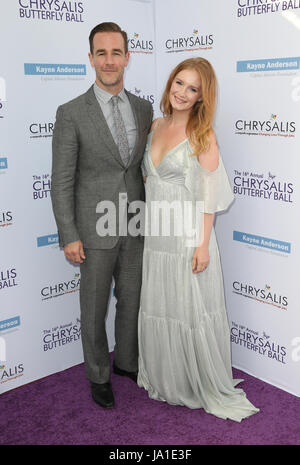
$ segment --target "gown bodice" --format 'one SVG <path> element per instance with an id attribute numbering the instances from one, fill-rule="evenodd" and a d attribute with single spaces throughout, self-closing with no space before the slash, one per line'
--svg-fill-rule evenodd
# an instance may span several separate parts
<path id="1" fill-rule="evenodd" d="M 169 191 L 167 195 L 170 200 L 172 200 L 172 190 L 177 199 L 198 201 L 203 203 L 203 213 L 213 213 L 227 209 L 234 198 L 230 184 L 220 154 L 219 155 L 219 163 L 217 169 L 213 171 L 209 171 L 203 168 L 198 161 L 197 157 L 192 155 L 192 149 L 187 138 L 170 150 L 163 158 L 159 165 L 155 167 L 151 157 L 151 150 L 153 131 L 148 136 L 142 164 L 142 169 L 143 175 L 147 177 L 146 186 L 146 191 L 149 200 L 156 196 L 154 190 L 158 190 L 157 195 L 161 198 L 162 191 Z"/>

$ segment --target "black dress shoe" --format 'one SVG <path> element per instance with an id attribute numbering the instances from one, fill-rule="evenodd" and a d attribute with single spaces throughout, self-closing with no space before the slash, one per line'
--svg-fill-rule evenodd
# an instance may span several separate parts
<path id="1" fill-rule="evenodd" d="M 118 375 L 122 376 L 126 376 L 133 380 L 136 384 L 137 382 L 137 378 L 138 372 L 129 372 L 121 369 L 114 364 L 116 363 L 113 363 L 113 372 Z"/>
<path id="2" fill-rule="evenodd" d="M 93 399 L 96 403 L 104 408 L 110 408 L 114 407 L 114 398 L 110 383 L 109 382 L 107 383 L 99 384 L 91 382 L 91 391 L 92 397 Z"/>

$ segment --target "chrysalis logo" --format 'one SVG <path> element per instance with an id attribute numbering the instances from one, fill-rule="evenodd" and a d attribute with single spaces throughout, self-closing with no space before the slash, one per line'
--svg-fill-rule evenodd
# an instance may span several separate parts
<path id="1" fill-rule="evenodd" d="M 6 361 L 6 343 L 3 337 L 0 337 L 0 361 Z"/>
<path id="2" fill-rule="evenodd" d="M 81 23 L 84 22 L 83 17 L 84 10 L 83 6 L 83 2 L 80 2 L 72 0 L 68 1 L 56 0 L 19 0 L 19 17 L 21 18 L 35 20 L 56 21 L 77 22 Z"/>
<path id="3" fill-rule="evenodd" d="M 179 51 L 188 50 L 213 49 L 214 38 L 212 34 L 199 34 L 199 28 L 194 28 L 190 34 L 184 37 L 183 36 L 179 37 L 171 38 L 167 39 L 165 43 L 166 51 L 167 53 L 171 53 Z"/>
<path id="4" fill-rule="evenodd" d="M 128 43 L 128 47 L 131 53 L 139 53 L 152 54 L 153 52 L 153 41 L 151 40 L 145 40 L 142 38 L 140 33 L 133 32 L 131 39 L 129 36 Z"/>
<path id="5" fill-rule="evenodd" d="M 6 83 L 4 78 L 2 77 L 0 77 L 0 101 L 6 102 Z"/>
<path id="6" fill-rule="evenodd" d="M 258 301 L 258 302 L 268 304 L 278 309 L 287 310 L 288 304 L 288 300 L 286 296 L 282 295 L 276 291 L 272 290 L 270 285 L 266 284 L 265 286 L 257 286 L 246 282 L 234 281 L 233 284 L 233 292 L 238 295 Z"/>
<path id="7" fill-rule="evenodd" d="M 250 136 L 248 135 L 263 136 L 270 135 L 274 136 L 295 137 L 296 129 L 296 121 L 279 120 L 278 114 L 271 113 L 270 118 L 260 119 L 261 118 L 253 119 L 238 119 L 235 123 L 236 134 L 245 135 Z"/>

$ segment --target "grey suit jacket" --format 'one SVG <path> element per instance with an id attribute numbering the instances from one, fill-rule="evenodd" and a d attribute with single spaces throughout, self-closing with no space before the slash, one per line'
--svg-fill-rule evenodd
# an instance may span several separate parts
<path id="1" fill-rule="evenodd" d="M 107 249 L 115 246 L 118 239 L 118 221 L 117 223 L 117 236 L 98 236 L 96 229 L 96 223 L 100 216 L 96 211 L 97 203 L 104 200 L 115 202 L 118 217 L 118 207 L 119 193 L 127 191 L 128 203 L 137 200 L 144 200 L 144 185 L 140 166 L 143 157 L 147 136 L 152 120 L 153 112 L 151 103 L 126 91 L 134 114 L 137 130 L 136 142 L 127 167 L 124 166 L 118 150 L 96 98 L 92 86 L 86 93 L 71 101 L 58 107 L 53 136 L 52 184 L 51 189 L 52 205 L 58 229 L 60 247 L 81 239 L 85 248 Z"/>

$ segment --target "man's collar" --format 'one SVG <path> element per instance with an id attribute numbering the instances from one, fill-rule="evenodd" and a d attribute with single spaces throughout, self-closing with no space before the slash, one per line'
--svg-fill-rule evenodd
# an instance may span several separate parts
<path id="1" fill-rule="evenodd" d="M 98 86 L 96 82 L 94 84 L 94 90 L 96 97 L 100 99 L 103 103 L 108 103 L 113 96 L 114 95 L 110 93 L 103 89 Z M 126 94 L 124 88 L 118 93 L 120 94 L 117 94 L 121 100 L 125 101 L 126 99 Z"/>

